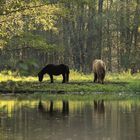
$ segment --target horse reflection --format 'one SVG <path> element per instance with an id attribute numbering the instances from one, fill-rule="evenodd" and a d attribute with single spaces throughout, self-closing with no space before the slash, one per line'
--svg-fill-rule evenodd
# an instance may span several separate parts
<path id="1" fill-rule="evenodd" d="M 57 115 L 61 114 L 62 115 L 68 115 L 69 113 L 69 102 L 64 100 L 62 102 L 62 110 L 58 109 L 55 108 L 54 110 L 54 101 L 51 100 L 49 106 L 46 107 L 46 109 L 42 102 L 40 99 L 38 106 L 38 109 L 40 113 L 44 114 Z"/>
<path id="2" fill-rule="evenodd" d="M 94 108 L 95 112 L 99 114 L 103 114 L 105 111 L 104 100 L 100 100 L 96 101 L 94 99 Z"/>
<path id="3" fill-rule="evenodd" d="M 52 113 L 53 113 L 53 108 L 54 104 L 53 106 L 53 101 L 50 101 L 50 107 L 49 112 Z"/>
<path id="4" fill-rule="evenodd" d="M 38 106 L 38 110 L 43 113 L 47 112 L 46 111 L 43 105 L 41 100 L 40 99 Z"/>
<path id="5" fill-rule="evenodd" d="M 62 110 L 63 115 L 68 115 L 69 113 L 69 102 L 67 101 L 63 101 L 63 105 Z"/>

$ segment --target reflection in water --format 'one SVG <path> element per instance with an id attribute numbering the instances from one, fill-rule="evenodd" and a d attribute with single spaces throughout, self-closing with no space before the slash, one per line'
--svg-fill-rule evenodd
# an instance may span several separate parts
<path id="1" fill-rule="evenodd" d="M 40 100 L 38 105 L 38 109 L 41 113 L 45 113 L 46 112 L 42 104 L 41 100 Z"/>
<path id="2" fill-rule="evenodd" d="M 0 100 L 0 140 L 33 140 L 31 139 L 38 140 L 59 140 L 57 139 L 64 140 L 98 140 L 140 140 L 140 101 L 134 102 L 136 101 L 106 101 L 100 100 L 96 101 L 65 101 L 67 100 L 59 101 L 47 101 L 43 100 L 37 101 L 16 101 L 18 100 L 10 101 Z"/>
<path id="3" fill-rule="evenodd" d="M 103 114 L 105 110 L 104 101 L 102 100 L 97 100 L 99 101 L 94 100 L 94 109 L 96 113 Z"/>
<path id="4" fill-rule="evenodd" d="M 63 115 L 68 115 L 69 113 L 69 102 L 68 101 L 64 101 L 63 99 L 63 106 L 62 111 Z"/>
<path id="5" fill-rule="evenodd" d="M 50 113 L 53 113 L 53 101 L 51 99 L 50 104 Z"/>
<path id="6" fill-rule="evenodd" d="M 38 105 L 38 109 L 41 113 L 45 114 L 43 113 L 50 113 L 52 115 L 59 113 L 60 111 L 56 109 L 54 109 L 54 101 L 51 100 L 50 103 L 49 108 L 48 106 L 46 107 L 50 109 L 49 110 L 45 110 L 45 108 L 41 100 L 40 100 Z M 69 113 L 69 102 L 64 100 L 62 102 L 62 111 L 61 111 L 63 115 L 68 115 Z"/>

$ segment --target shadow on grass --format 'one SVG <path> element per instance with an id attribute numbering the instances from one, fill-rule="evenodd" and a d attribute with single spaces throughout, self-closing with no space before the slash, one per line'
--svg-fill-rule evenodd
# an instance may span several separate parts
<path id="1" fill-rule="evenodd" d="M 15 86 L 27 86 L 25 85 L 30 86 L 39 86 L 54 85 L 63 85 L 61 86 L 66 85 L 76 85 L 74 84 L 79 85 L 85 85 L 89 84 L 98 85 L 117 85 L 121 86 L 121 85 L 123 86 L 129 83 L 127 82 L 118 82 L 120 81 L 116 82 L 112 81 L 107 81 L 103 83 L 105 84 L 97 83 L 98 82 L 94 83 L 93 81 L 80 81 L 82 82 L 76 81 L 71 81 L 67 83 L 63 83 L 59 81 L 53 82 L 55 83 L 51 83 L 48 81 L 39 82 L 37 81 L 15 81 L 9 80 L 11 81 L 1 82 L 0 83 L 0 89 L 1 87 L 6 85 L 10 87 Z"/>
<path id="2" fill-rule="evenodd" d="M 91 81 L 88 81 L 84 82 L 86 81 L 82 82 L 76 81 L 78 82 L 73 81 L 75 82 L 71 82 L 67 84 L 75 85 L 73 84 L 82 85 L 92 84 L 95 85 L 113 85 L 124 86 L 128 84 L 128 82 L 117 82 L 107 81 L 103 83 L 105 84 L 97 83 L 98 82 L 95 83 Z"/>
<path id="3" fill-rule="evenodd" d="M 108 84 L 112 85 L 116 85 L 123 86 L 128 84 L 128 82 L 114 82 L 108 81 L 104 83 L 106 84 L 104 85 L 108 85 Z"/>

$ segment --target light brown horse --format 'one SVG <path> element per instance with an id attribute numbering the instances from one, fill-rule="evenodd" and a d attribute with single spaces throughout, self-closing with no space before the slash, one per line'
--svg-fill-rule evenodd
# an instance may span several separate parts
<path id="1" fill-rule="evenodd" d="M 94 82 L 98 81 L 96 82 L 101 83 L 103 84 L 104 82 L 104 80 L 106 72 L 106 66 L 104 62 L 100 59 L 96 59 L 93 61 L 92 70 L 93 68 L 94 78 Z"/>

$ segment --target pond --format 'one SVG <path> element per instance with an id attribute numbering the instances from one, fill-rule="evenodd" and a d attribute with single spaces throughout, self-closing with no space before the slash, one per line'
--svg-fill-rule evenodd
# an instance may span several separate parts
<path id="1" fill-rule="evenodd" d="M 126 100 L 128 101 L 107 101 L 101 100 L 95 101 L 97 100 L 89 101 L 64 101 L 66 100 L 61 101 L 35 100 L 26 100 L 8 99 L 4 100 L 0 99 L 0 140 L 94 140 L 140 140 L 140 101 Z"/>

